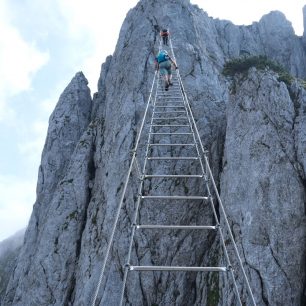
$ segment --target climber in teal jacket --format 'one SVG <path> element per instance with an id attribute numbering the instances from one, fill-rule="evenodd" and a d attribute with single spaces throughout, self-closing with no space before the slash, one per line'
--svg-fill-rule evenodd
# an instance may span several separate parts
<path id="1" fill-rule="evenodd" d="M 171 81 L 172 77 L 172 73 L 171 69 L 172 65 L 173 64 L 176 70 L 178 68 L 176 63 L 175 62 L 168 54 L 166 50 L 161 50 L 158 54 L 155 60 L 156 69 L 160 71 L 160 74 L 164 77 L 165 83 L 165 90 L 168 91 L 170 85 L 172 85 Z"/>

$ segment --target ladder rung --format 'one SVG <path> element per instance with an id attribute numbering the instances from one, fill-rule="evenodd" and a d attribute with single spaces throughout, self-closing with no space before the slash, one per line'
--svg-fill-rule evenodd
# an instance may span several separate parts
<path id="1" fill-rule="evenodd" d="M 150 143 L 149 146 L 195 146 L 195 144 L 193 143 L 189 144 L 191 143 L 188 144 L 174 143 Z"/>
<path id="2" fill-rule="evenodd" d="M 215 230 L 218 228 L 215 226 L 204 226 L 184 225 L 186 226 L 182 225 L 136 225 L 136 229 L 170 229 L 177 230 L 175 229 L 192 230 Z"/>
<path id="3" fill-rule="evenodd" d="M 158 96 L 157 99 L 156 103 L 158 100 L 162 100 L 163 102 L 165 101 L 172 102 L 171 100 L 184 102 L 183 98 L 182 97 L 178 97 L 162 96 Z"/>
<path id="4" fill-rule="evenodd" d="M 188 132 L 184 133 L 182 133 L 176 132 L 178 133 L 174 132 L 173 133 L 169 132 L 163 132 L 165 133 L 161 132 L 152 132 L 148 134 L 155 135 L 192 135 L 192 133 L 186 133 Z"/>
<path id="5" fill-rule="evenodd" d="M 144 178 L 202 178 L 205 176 L 201 175 L 165 175 L 161 174 L 159 175 L 144 175 Z"/>
<path id="6" fill-rule="evenodd" d="M 198 157 L 149 157 L 146 159 L 151 160 L 198 160 Z"/>
<path id="7" fill-rule="evenodd" d="M 142 199 L 163 199 L 180 200 L 207 200 L 208 198 L 209 197 L 197 196 L 169 196 L 165 195 L 161 196 L 156 195 L 154 196 L 141 196 Z"/>
<path id="8" fill-rule="evenodd" d="M 158 99 L 155 104 L 158 103 L 162 102 L 165 103 L 165 102 L 172 103 L 179 103 L 183 104 L 184 103 L 183 99 L 178 98 L 172 99 L 171 99 L 167 97 L 163 97 L 163 99 Z"/>
<path id="9" fill-rule="evenodd" d="M 152 127 L 191 127 L 188 125 L 163 125 L 153 124 Z"/>
<path id="10" fill-rule="evenodd" d="M 156 97 L 158 101 L 159 99 L 166 100 L 179 100 L 183 101 L 184 100 L 182 96 L 180 95 L 162 95 L 160 94 Z"/>
<path id="11" fill-rule="evenodd" d="M 172 111 L 165 111 L 163 112 L 155 111 L 154 114 L 166 114 L 181 113 L 186 113 L 186 111 L 183 111 L 176 110 Z"/>
<path id="12" fill-rule="evenodd" d="M 171 92 L 158 91 L 157 94 L 157 96 L 166 96 L 171 97 L 175 96 L 176 97 L 180 96 L 181 98 L 183 97 L 182 94 L 180 90 L 176 90 L 172 89 Z"/>
<path id="13" fill-rule="evenodd" d="M 174 88 L 173 87 L 172 85 L 172 91 L 178 92 L 182 92 L 181 91 L 178 87 Z M 164 93 L 164 89 L 162 87 L 162 90 L 159 91 L 162 93 Z M 169 88 L 171 88 L 170 86 Z"/>
<path id="14" fill-rule="evenodd" d="M 181 116 L 183 117 L 167 117 L 169 118 L 164 117 L 156 118 L 158 117 L 151 118 L 154 120 L 172 120 L 183 119 L 185 120 L 189 118 L 185 117 Z"/>
<path id="15" fill-rule="evenodd" d="M 176 271 L 195 272 L 226 272 L 228 268 L 224 267 L 197 267 L 177 266 L 129 266 L 129 269 L 132 271 Z"/>
<path id="16" fill-rule="evenodd" d="M 175 84 L 179 84 L 178 79 L 173 76 L 171 79 L 172 83 Z M 161 74 L 160 76 L 160 80 L 159 78 L 158 84 L 164 84 L 164 81 Z"/>
<path id="17" fill-rule="evenodd" d="M 175 102 L 169 101 L 166 103 L 157 103 L 154 105 L 162 107 L 168 106 L 179 107 L 183 107 L 184 105 L 184 103 L 180 102 Z M 171 104 L 171 105 L 169 104 L 170 102 Z M 175 104 L 177 105 L 174 105 Z"/>
<path id="18" fill-rule="evenodd" d="M 157 93 L 157 99 L 170 99 L 183 100 L 183 96 L 179 93 L 177 91 L 174 95 L 172 94 L 165 94 L 161 92 L 159 93 Z"/>
<path id="19" fill-rule="evenodd" d="M 184 108 L 184 106 L 170 106 L 167 105 L 163 106 L 155 106 L 155 108 Z"/>
<path id="20" fill-rule="evenodd" d="M 157 93 L 157 95 L 162 95 L 173 96 L 173 92 L 175 92 L 176 96 L 178 96 L 182 97 L 181 91 L 179 90 L 172 90 L 170 94 L 170 92 L 166 92 L 163 90 L 158 90 Z"/>
<path id="21" fill-rule="evenodd" d="M 174 108 L 183 108 L 183 107 L 185 108 L 183 103 L 172 103 L 171 105 L 167 104 L 163 104 L 159 103 L 156 107 L 161 107 L 159 108 L 164 107 L 162 108 L 166 107 L 170 107 L 170 106 Z M 172 105 L 174 104 L 180 104 L 178 105 Z"/>

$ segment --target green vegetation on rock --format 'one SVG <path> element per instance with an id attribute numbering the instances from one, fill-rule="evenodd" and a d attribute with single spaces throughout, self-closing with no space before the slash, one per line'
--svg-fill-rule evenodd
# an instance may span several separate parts
<path id="1" fill-rule="evenodd" d="M 222 73 L 226 76 L 233 76 L 238 73 L 242 73 L 243 74 L 248 72 L 249 68 L 254 67 L 259 70 L 269 69 L 275 72 L 279 75 L 278 80 L 284 82 L 289 87 L 294 79 L 281 65 L 262 55 L 257 56 L 245 56 L 233 59 L 225 63 Z"/>

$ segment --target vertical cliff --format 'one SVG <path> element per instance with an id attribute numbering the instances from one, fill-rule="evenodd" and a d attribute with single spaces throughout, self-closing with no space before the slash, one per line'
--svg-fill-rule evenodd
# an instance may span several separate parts
<path id="1" fill-rule="evenodd" d="M 230 21 L 214 20 L 187 0 L 168 1 L 156 0 L 142 0 L 128 14 L 123 24 L 115 51 L 103 64 L 97 92 L 92 101 L 85 77 L 80 72 L 75 76 L 62 95 L 50 119 L 50 124 L 39 172 L 36 201 L 19 260 L 6 292 L 4 305 L 89 305 L 96 285 L 114 217 L 138 128 L 154 73 L 153 58 L 157 50 L 160 26 L 170 28 L 177 60 L 204 144 L 208 151 L 214 174 L 218 182 L 221 175 L 220 189 L 240 249 L 247 266 L 252 286 L 259 305 L 280 303 L 302 305 L 305 276 L 305 167 L 305 90 L 295 84 L 289 93 L 285 85 L 278 82 L 273 74 L 251 71 L 247 77 L 237 83 L 237 91 L 231 94 L 230 83 L 221 73 L 224 61 L 242 54 L 263 54 L 281 62 L 294 76 L 306 77 L 305 53 L 302 39 L 295 36 L 291 25 L 280 12 L 273 12 L 263 17 L 259 22 L 246 27 L 233 25 Z M 206 275 L 186 274 L 151 274 L 131 278 L 126 291 L 126 305 L 228 305 L 229 288 L 220 280 L 222 290 L 218 290 L 219 281 Z M 218 248 L 214 235 L 186 234 L 180 232 L 163 237 L 158 232 L 154 236 L 144 235 L 137 238 L 133 259 L 142 264 L 162 261 L 180 263 L 190 259 L 190 265 L 199 265 L 217 260 L 210 250 Z M 98 296 L 103 305 L 117 305 L 134 203 L 133 198 L 129 197 L 121 218 L 112 253 L 112 261 Z M 163 216 L 163 222 L 175 215 L 178 221 L 209 224 L 213 215 L 195 205 L 189 209 L 175 206 L 167 211 L 170 217 Z M 161 184 L 159 192 L 164 193 L 173 190 L 171 184 Z M 188 188 L 196 193 L 199 187 L 191 183 Z M 147 217 L 144 206 L 141 211 L 142 218 Z M 170 251 L 163 246 L 167 243 L 172 245 Z M 186 255 L 191 249 L 193 254 L 192 259 Z M 156 246 L 159 254 L 153 253 Z"/>
<path id="2" fill-rule="evenodd" d="M 304 119 L 306 91 L 302 88 L 293 88 L 288 90 L 285 84 L 277 82 L 277 77 L 268 71 L 261 73 L 252 68 L 245 79 L 236 79 L 236 92 L 231 97 L 227 106 L 227 124 L 221 188 L 222 196 L 229 215 L 236 239 L 247 264 L 250 268 L 250 279 L 256 291 L 262 294 L 259 304 L 274 305 L 302 305 L 302 295 L 305 284 L 305 242 L 306 235 L 305 220 L 305 158 L 297 154 L 297 149 L 302 145 L 305 151 L 305 135 L 301 135 L 306 127 Z M 298 93 L 295 98 L 291 100 L 290 93 L 294 92 Z"/>

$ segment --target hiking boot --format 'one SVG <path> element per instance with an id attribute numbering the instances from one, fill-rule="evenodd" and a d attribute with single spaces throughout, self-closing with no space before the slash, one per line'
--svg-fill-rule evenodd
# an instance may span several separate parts
<path id="1" fill-rule="evenodd" d="M 168 83 L 170 84 L 168 85 L 173 86 L 173 83 L 171 82 Z"/>
<path id="2" fill-rule="evenodd" d="M 165 86 L 165 91 L 168 91 L 169 87 L 169 84 L 167 82 Z"/>

